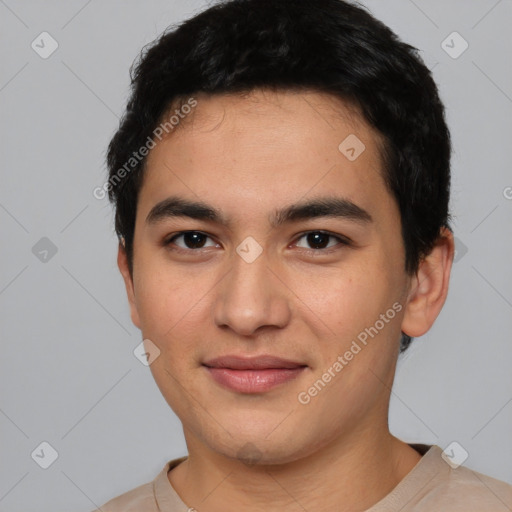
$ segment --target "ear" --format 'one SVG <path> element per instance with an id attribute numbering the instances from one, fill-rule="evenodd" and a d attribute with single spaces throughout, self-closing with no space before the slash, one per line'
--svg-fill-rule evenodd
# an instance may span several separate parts
<path id="1" fill-rule="evenodd" d="M 453 235 L 450 229 L 443 227 L 432 251 L 421 261 L 417 272 L 411 280 L 410 287 L 401 328 L 404 333 L 412 337 L 422 336 L 430 329 L 441 310 L 447 297 L 450 274 L 455 251 Z"/>
<path id="2" fill-rule="evenodd" d="M 128 259 L 125 249 L 121 241 L 119 244 L 117 261 L 119 269 L 124 280 L 130 308 L 130 313 L 133 324 L 141 330 L 141 325 L 135 299 L 133 280 L 129 270 Z"/>

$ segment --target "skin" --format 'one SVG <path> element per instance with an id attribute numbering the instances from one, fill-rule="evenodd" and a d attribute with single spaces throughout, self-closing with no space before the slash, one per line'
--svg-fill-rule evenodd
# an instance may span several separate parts
<path id="1" fill-rule="evenodd" d="M 126 287 L 133 322 L 161 351 L 150 367 L 163 396 L 182 422 L 189 454 L 187 460 L 168 473 L 169 481 L 187 505 L 201 511 L 305 510 L 363 511 L 388 494 L 421 459 L 417 452 L 388 432 L 388 410 L 401 330 L 416 338 L 429 330 L 445 302 L 454 249 L 452 232 L 443 229 L 436 245 L 412 277 L 404 272 L 405 255 L 398 206 L 383 183 L 379 134 L 370 128 L 355 109 L 330 96 L 315 92 L 274 92 L 258 90 L 246 95 L 196 96 L 198 105 L 179 128 L 150 151 L 137 207 L 133 276 L 129 273 L 125 250 L 119 246 L 118 262 Z M 264 393 L 250 395 L 223 388 L 211 379 L 201 362 L 225 354 L 249 355 L 272 354 L 308 365 L 299 377 Z M 308 219 L 272 227 L 268 216 L 285 205 L 325 196 L 345 197 L 367 211 L 374 220 L 370 223 L 327 217 Z M 359 333 L 374 323 L 397 301 L 403 308 L 306 406 L 298 402 L 298 394 L 309 389 L 349 348 Z M 229 221 L 229 225 L 181 217 L 167 218 L 150 226 L 145 219 L 154 205 L 170 196 L 205 202 L 217 208 Z M 355 161 L 349 161 L 337 148 L 349 134 L 355 134 L 367 147 Z M 316 249 L 303 234 L 320 230 L 351 239 L 351 246 L 330 238 L 327 249 Z M 264 251 L 254 262 L 248 264 L 235 250 L 248 235 L 254 238 Z M 182 237 L 165 247 L 164 242 L 181 231 L 199 231 L 208 235 L 197 250 Z"/>

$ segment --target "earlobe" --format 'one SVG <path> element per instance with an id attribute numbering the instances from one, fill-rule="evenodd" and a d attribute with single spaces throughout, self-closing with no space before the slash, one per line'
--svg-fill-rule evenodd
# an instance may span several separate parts
<path id="1" fill-rule="evenodd" d="M 450 274 L 454 255 L 454 246 L 453 233 L 447 228 L 442 228 L 438 239 L 430 254 L 423 258 L 415 275 L 412 279 L 409 293 L 406 303 L 405 312 L 401 329 L 404 333 L 412 337 L 418 337 L 423 335 L 430 329 L 445 303 L 448 291 Z"/>
<path id="2" fill-rule="evenodd" d="M 130 313 L 133 324 L 138 328 L 141 329 L 141 324 L 136 304 L 133 280 L 129 270 L 128 259 L 126 252 L 122 243 L 120 241 L 118 248 L 118 255 L 117 259 L 118 267 L 122 275 L 124 281 L 130 308 Z"/>

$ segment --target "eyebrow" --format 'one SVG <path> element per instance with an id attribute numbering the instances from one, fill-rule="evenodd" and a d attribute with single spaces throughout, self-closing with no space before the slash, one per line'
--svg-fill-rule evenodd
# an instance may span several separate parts
<path id="1" fill-rule="evenodd" d="M 373 222 L 371 215 L 364 209 L 347 199 L 338 197 L 321 197 L 297 203 L 276 210 L 269 218 L 270 225 L 274 228 L 287 223 L 323 217 L 347 219 L 362 224 L 367 224 Z M 179 217 L 187 217 L 198 220 L 207 221 L 229 226 L 229 219 L 225 217 L 221 211 L 212 206 L 200 201 L 191 201 L 183 198 L 172 196 L 156 204 L 150 211 L 146 218 L 146 224 L 151 225 L 156 224 L 168 218 Z"/>

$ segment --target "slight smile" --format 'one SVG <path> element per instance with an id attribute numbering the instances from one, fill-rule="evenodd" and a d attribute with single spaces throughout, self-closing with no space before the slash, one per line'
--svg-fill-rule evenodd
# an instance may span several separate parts
<path id="1" fill-rule="evenodd" d="M 253 357 L 243 357 L 232 355 L 228 355 L 205 361 L 203 365 L 214 380 L 221 385 L 233 391 L 250 394 L 266 392 L 282 384 L 297 378 L 305 369 L 308 365 L 268 355 Z"/>

